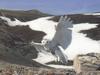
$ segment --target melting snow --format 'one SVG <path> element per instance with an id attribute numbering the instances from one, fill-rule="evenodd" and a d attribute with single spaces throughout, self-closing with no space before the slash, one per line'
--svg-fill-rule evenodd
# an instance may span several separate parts
<path id="1" fill-rule="evenodd" d="M 36 59 L 32 59 L 40 63 L 46 65 L 44 64 L 55 60 L 56 60 L 56 56 L 55 58 L 50 52 L 44 52 L 46 53 L 42 52 L 44 53 L 40 52 L 39 51 L 38 56 Z"/>
<path id="2" fill-rule="evenodd" d="M 50 17 L 44 17 L 33 20 L 32 21 L 22 22 L 19 20 L 15 18 L 14 17 L 15 21 L 11 21 L 10 19 L 6 17 L 0 16 L 0 18 L 7 21 L 8 25 L 13 26 L 19 25 L 22 26 L 20 25 L 24 26 L 29 25 L 29 27 L 33 30 L 46 32 L 44 33 L 48 34 L 44 37 L 49 37 L 47 38 L 52 39 L 54 35 L 55 31 L 55 27 L 57 24 L 57 22 L 54 22 L 50 20 L 47 20 L 53 17 L 54 16 Z"/>
<path id="3" fill-rule="evenodd" d="M 96 28 L 98 24 L 94 24 L 86 23 L 82 23 L 78 24 L 74 24 L 73 27 L 72 31 L 74 32 L 78 32 L 77 33 L 82 30 L 88 30 L 94 28 Z"/>
<path id="4" fill-rule="evenodd" d="M 49 64 L 51 65 L 47 65 L 49 66 L 57 68 L 61 68 L 70 69 L 75 69 L 73 68 L 75 67 L 71 66 L 59 65 Z"/>
<path id="5" fill-rule="evenodd" d="M 100 53 L 100 46 L 99 41 L 96 41 L 91 39 L 87 37 L 86 38 L 86 34 L 80 33 L 78 32 L 81 30 L 87 30 L 93 28 L 94 28 L 98 25 L 96 24 L 83 23 L 79 24 L 74 25 L 73 29 L 72 27 L 72 41 L 68 48 L 66 49 L 65 53 L 67 54 L 68 58 L 73 60 L 76 55 L 81 54 L 86 54 L 91 52 L 95 52 Z"/>

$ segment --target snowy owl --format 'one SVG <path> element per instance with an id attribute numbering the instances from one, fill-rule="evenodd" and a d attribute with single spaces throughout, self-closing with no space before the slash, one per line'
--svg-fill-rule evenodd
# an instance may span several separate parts
<path id="1" fill-rule="evenodd" d="M 72 28 L 73 27 L 72 22 L 69 17 L 68 19 L 67 16 L 61 16 L 61 17 L 56 27 L 55 28 L 56 31 L 54 36 L 52 40 L 49 39 L 45 37 L 43 39 L 41 42 L 42 43 L 38 43 L 32 42 L 32 46 L 33 44 L 35 48 L 39 51 L 46 50 L 44 51 L 49 51 L 56 56 L 58 61 L 62 62 L 63 64 L 67 64 L 68 60 L 67 55 L 66 55 L 64 50 L 67 48 L 71 41 L 71 37 L 72 37 L 71 33 L 72 31 L 68 28 Z"/>

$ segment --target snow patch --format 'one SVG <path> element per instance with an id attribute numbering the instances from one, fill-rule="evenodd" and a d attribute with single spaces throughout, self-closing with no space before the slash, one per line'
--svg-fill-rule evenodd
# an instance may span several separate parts
<path id="1" fill-rule="evenodd" d="M 49 64 L 51 65 L 47 65 L 51 67 L 58 68 L 69 69 L 75 69 L 73 68 L 75 67 L 71 66 L 59 65 Z"/>
<path id="2" fill-rule="evenodd" d="M 86 13 L 83 15 L 92 15 L 96 16 L 100 15 L 100 13 Z"/>
<path id="3" fill-rule="evenodd" d="M 42 64 L 43 64 L 47 65 L 44 63 L 52 62 L 50 61 L 55 61 L 56 59 L 55 55 L 54 57 L 50 52 L 44 52 L 46 53 L 42 52 L 40 52 L 39 51 L 38 56 L 36 59 L 32 59 Z"/>
<path id="4" fill-rule="evenodd" d="M 44 36 L 50 39 L 52 39 L 55 33 L 55 27 L 57 24 L 58 23 L 50 20 L 47 20 L 51 18 L 54 16 L 50 17 L 44 17 L 33 20 L 32 21 L 22 22 L 19 20 L 15 18 L 14 17 L 15 21 L 10 21 L 12 20 L 6 17 L 0 16 L 0 18 L 6 21 L 7 21 L 8 25 L 11 26 L 15 26 L 19 25 L 20 26 L 24 26 L 29 25 L 29 27 L 33 30 L 45 32 L 45 33 L 48 35 Z"/>
<path id="5" fill-rule="evenodd" d="M 72 41 L 68 48 L 65 50 L 65 52 L 69 59 L 73 60 L 74 59 L 76 55 L 81 54 L 86 54 L 91 52 L 95 52 L 100 53 L 100 45 L 99 41 L 96 41 L 91 39 L 87 37 L 86 38 L 86 34 L 79 33 L 80 30 L 87 30 L 93 28 L 94 28 L 98 25 L 96 24 L 82 23 L 83 24 L 78 24 L 74 25 L 74 27 L 72 29 Z"/>
<path id="6" fill-rule="evenodd" d="M 96 28 L 98 24 L 94 24 L 86 23 L 81 23 L 79 24 L 74 24 L 72 30 L 73 32 L 77 32 L 77 33 L 82 30 L 88 30 L 94 28 Z"/>

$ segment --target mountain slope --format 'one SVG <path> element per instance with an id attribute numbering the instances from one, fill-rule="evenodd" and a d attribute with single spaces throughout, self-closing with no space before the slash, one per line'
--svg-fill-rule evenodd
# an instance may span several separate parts
<path id="1" fill-rule="evenodd" d="M 0 12 L 0 16 L 5 16 L 11 18 L 11 20 L 14 20 L 12 17 L 19 19 L 21 21 L 25 21 L 23 22 L 28 21 L 42 17 L 51 16 L 49 14 L 43 13 L 37 10 L 32 10 L 26 11 L 18 10 L 12 11 L 14 10 L 5 10 L 1 9 Z"/>
<path id="2" fill-rule="evenodd" d="M 56 16 L 52 17 L 50 15 L 41 13 L 37 11 L 35 11 L 35 12 L 31 10 L 29 11 L 14 11 L 2 10 L 1 15 L 8 17 L 9 17 L 13 22 L 15 17 L 16 18 L 25 24 L 27 22 L 32 25 L 19 25 L 11 26 L 6 23 L 5 22 L 4 20 L 0 19 L 0 56 L 2 59 L 3 60 L 12 63 L 25 65 L 32 66 L 44 66 L 34 61 L 31 60 L 37 58 L 38 52 L 34 47 L 29 44 L 33 41 L 37 42 L 41 42 L 42 38 L 47 34 L 45 31 L 49 31 L 52 33 L 52 28 L 51 26 L 49 27 L 48 26 L 50 25 L 54 26 L 53 25 L 57 24 L 59 17 L 60 16 Z M 86 49 L 84 50 L 96 49 L 99 44 L 98 45 L 97 42 L 100 40 L 100 21 L 100 17 L 97 17 L 100 15 L 91 15 L 79 14 L 76 14 L 72 15 L 68 15 L 69 18 L 70 16 L 73 21 L 74 27 L 74 28 L 70 30 L 72 30 L 77 33 L 71 36 L 74 37 L 74 42 L 72 38 L 72 45 L 70 45 L 68 49 L 69 51 L 70 55 L 71 54 L 75 49 L 75 52 Z M 35 26 L 34 28 L 35 24 L 37 27 L 37 24 L 40 28 L 41 30 L 42 28 L 45 30 L 44 31 L 34 30 Z M 82 41 L 80 42 L 76 44 L 77 41 Z M 47 19 L 49 18 L 46 16 L 50 16 L 51 18 Z M 96 42 L 96 43 L 94 46 L 93 45 L 94 42 Z M 79 37 L 83 38 L 84 39 L 79 39 Z M 79 36 L 74 36 L 74 35 L 78 35 Z M 41 25 L 44 25 L 44 29 L 43 27 L 43 26 Z M 92 45 L 92 46 L 88 46 L 88 45 Z M 66 53 L 68 53 L 67 51 L 66 49 Z M 51 29 L 48 29 L 50 28 L 51 27 Z M 45 27 L 47 26 L 47 28 Z M 95 40 L 99 40 L 97 41 Z M 72 51 L 71 53 L 70 52 L 71 51 Z"/>

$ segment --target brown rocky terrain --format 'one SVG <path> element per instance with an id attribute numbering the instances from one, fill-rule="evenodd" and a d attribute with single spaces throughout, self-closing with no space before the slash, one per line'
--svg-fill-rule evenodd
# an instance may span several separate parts
<path id="1" fill-rule="evenodd" d="M 3 68 L 0 68 L 0 75 L 76 75 L 75 71 L 74 70 L 60 69 L 52 69 L 44 68 L 30 67 L 20 65 L 10 64 L 4 64 L 7 66 Z"/>

